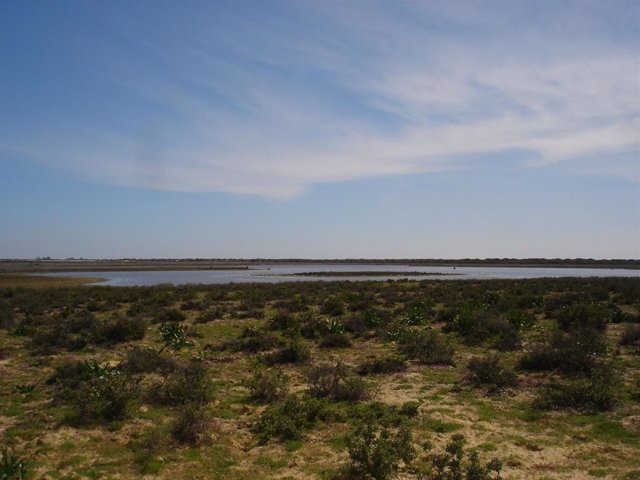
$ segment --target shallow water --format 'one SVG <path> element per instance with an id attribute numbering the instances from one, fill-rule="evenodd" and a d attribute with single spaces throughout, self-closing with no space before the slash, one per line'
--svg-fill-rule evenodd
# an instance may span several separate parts
<path id="1" fill-rule="evenodd" d="M 273 283 L 293 281 L 324 281 L 341 280 L 360 281 L 410 279 L 415 280 L 506 279 L 517 279 L 555 277 L 631 277 L 640 278 L 640 270 L 624 269 L 584 268 L 505 267 L 463 267 L 415 266 L 408 264 L 382 265 L 348 264 L 289 264 L 285 265 L 256 265 L 247 270 L 208 270 L 186 271 L 118 271 L 96 272 L 63 272 L 43 274 L 49 276 L 82 277 L 96 277 L 106 279 L 98 285 L 119 286 L 148 286 L 166 283 L 178 285 L 187 284 L 198 284 L 257 283 Z M 312 272 L 381 272 L 381 276 L 314 276 Z M 383 275 L 387 272 L 417 272 L 434 274 L 427 276 L 415 276 L 409 275 L 393 276 Z M 290 276 L 294 273 L 311 273 L 304 276 Z"/>

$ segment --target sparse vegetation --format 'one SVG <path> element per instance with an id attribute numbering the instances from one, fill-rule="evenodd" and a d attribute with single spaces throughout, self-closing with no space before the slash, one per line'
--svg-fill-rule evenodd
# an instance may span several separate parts
<path id="1" fill-rule="evenodd" d="M 640 311 L 639 279 L 565 279 L 473 281 L 305 282 L 203 286 L 19 288 L 0 288 L 0 444 L 18 453 L 17 460 L 28 459 L 29 475 L 110 478 L 190 478 L 212 471 L 220 478 L 353 478 L 460 479 L 594 477 L 633 478 L 640 449 L 636 420 L 640 415 L 640 373 L 637 325 Z M 452 434 L 464 434 L 468 444 Z"/>

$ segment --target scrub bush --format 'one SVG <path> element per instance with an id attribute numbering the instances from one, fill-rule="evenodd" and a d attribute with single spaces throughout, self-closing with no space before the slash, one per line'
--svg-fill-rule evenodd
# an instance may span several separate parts
<path id="1" fill-rule="evenodd" d="M 334 365 L 322 365 L 311 368 L 306 375 L 310 385 L 309 391 L 311 395 L 317 398 L 329 398 L 336 401 L 357 401 L 365 399 L 368 395 L 368 385 L 360 378 L 356 376 L 341 362 L 338 362 Z"/>
<path id="2" fill-rule="evenodd" d="M 346 443 L 350 459 L 349 471 L 361 478 L 371 478 L 375 480 L 385 480 L 395 474 L 398 470 L 401 462 L 408 466 L 415 457 L 415 450 L 412 444 L 411 432 L 405 425 L 396 430 L 392 430 L 389 426 L 370 416 L 353 428 L 346 438 Z"/>
<path id="3" fill-rule="evenodd" d="M 398 348 L 401 353 L 407 356 L 407 358 L 416 360 L 423 364 L 432 365 L 454 365 L 453 361 L 455 350 L 448 340 L 443 335 L 431 330 L 416 332 L 401 339 L 398 343 Z"/>
<path id="4" fill-rule="evenodd" d="M 275 369 L 260 369 L 256 371 L 251 379 L 246 383 L 252 397 L 257 400 L 271 403 L 285 396 L 288 392 L 289 378 L 281 369 L 273 368 Z"/>
<path id="5" fill-rule="evenodd" d="M 498 356 L 493 356 L 489 355 L 482 358 L 475 357 L 471 359 L 468 365 L 468 372 L 467 379 L 474 387 L 483 387 L 487 389 L 489 393 L 498 393 L 508 387 L 513 387 L 517 385 L 517 375 L 513 370 L 506 368 L 500 364 L 500 360 Z"/>

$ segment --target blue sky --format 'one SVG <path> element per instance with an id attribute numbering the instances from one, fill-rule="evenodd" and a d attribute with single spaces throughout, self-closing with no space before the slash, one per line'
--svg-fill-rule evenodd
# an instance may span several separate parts
<path id="1" fill-rule="evenodd" d="M 551 257 L 640 258 L 640 4 L 636 1 L 326 1 L 44 2 L 8 0 L 0 5 L 0 257 L 412 257 Z"/>

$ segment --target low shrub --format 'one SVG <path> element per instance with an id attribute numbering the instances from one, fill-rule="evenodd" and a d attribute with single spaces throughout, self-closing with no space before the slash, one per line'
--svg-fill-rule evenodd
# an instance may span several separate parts
<path id="1" fill-rule="evenodd" d="M 212 386 L 209 374 L 205 365 L 200 360 L 191 360 L 188 364 L 177 369 L 165 377 L 161 383 L 152 385 L 149 390 L 147 396 L 150 402 L 163 405 L 182 405 L 190 403 L 202 404 L 206 404 L 212 399 Z"/>
<path id="2" fill-rule="evenodd" d="M 582 303 L 575 305 L 567 306 L 560 309 L 556 312 L 555 316 L 561 329 L 567 331 L 576 327 L 583 328 L 590 328 L 600 330 L 604 330 L 611 319 L 611 313 L 604 307 L 597 304 L 586 304 Z"/>
<path id="3" fill-rule="evenodd" d="M 403 425 L 399 429 L 393 430 L 387 425 L 370 416 L 364 422 L 360 422 L 351 430 L 346 439 L 346 443 L 350 459 L 349 471 L 361 478 L 371 478 L 375 480 L 384 480 L 395 474 L 398 470 L 401 462 L 408 466 L 415 457 L 415 450 L 412 444 L 411 433 L 408 427 Z"/>
<path id="4" fill-rule="evenodd" d="M 533 371 L 545 371 L 556 370 L 569 374 L 589 374 L 599 359 L 605 355 L 607 349 L 605 339 L 601 331 L 590 328 L 576 328 L 568 332 L 557 329 L 553 331 L 546 341 L 524 354 L 519 363 L 520 368 Z"/>
<path id="5" fill-rule="evenodd" d="M 530 313 L 522 311 L 515 310 L 507 313 L 507 320 L 509 324 L 513 326 L 517 330 L 527 330 L 532 328 L 535 324 L 535 316 Z"/>
<path id="6" fill-rule="evenodd" d="M 89 345 L 113 344 L 142 339 L 147 329 L 147 322 L 143 319 L 135 317 L 125 317 L 121 316 L 107 319 L 99 319 L 87 312 L 83 312 L 76 314 L 72 313 L 55 315 L 50 317 L 28 317 L 20 325 L 25 334 L 31 335 L 31 345 L 46 352 L 61 348 L 72 351 L 79 350 Z"/>
<path id="7" fill-rule="evenodd" d="M 368 384 L 355 375 L 341 362 L 338 362 L 334 365 L 320 365 L 312 368 L 308 371 L 307 376 L 310 386 L 309 390 L 311 395 L 317 398 L 329 398 L 336 401 L 357 401 L 365 399 L 368 395 Z"/>
<path id="8" fill-rule="evenodd" d="M 392 356 L 387 356 L 368 360 L 360 364 L 357 369 L 357 373 L 361 375 L 384 374 L 396 373 L 406 370 L 406 361 L 398 356 L 390 355 Z"/>
<path id="9" fill-rule="evenodd" d="M 222 318 L 224 315 L 224 311 L 221 307 L 217 307 L 208 310 L 202 313 L 194 319 L 194 323 L 199 324 L 204 324 L 212 322 Z"/>
<path id="10" fill-rule="evenodd" d="M 162 310 L 155 319 L 155 323 L 160 323 L 181 322 L 186 319 L 186 315 L 178 309 L 174 308 L 170 308 Z"/>
<path id="11" fill-rule="evenodd" d="M 209 423 L 206 409 L 203 405 L 195 403 L 190 403 L 181 407 L 172 426 L 171 432 L 174 439 L 181 443 L 185 443 L 194 446 L 205 442 Z"/>
<path id="12" fill-rule="evenodd" d="M 467 379 L 473 386 L 486 388 L 489 393 L 497 393 L 509 387 L 515 387 L 517 384 L 517 376 L 514 371 L 501 365 L 499 357 L 490 355 L 481 358 L 475 357 L 471 359 L 468 365 L 468 372 Z"/>
<path id="13" fill-rule="evenodd" d="M 247 383 L 247 387 L 252 397 L 257 400 L 271 403 L 285 396 L 288 392 L 289 378 L 281 369 L 274 368 L 272 369 L 258 369 Z"/>
<path id="14" fill-rule="evenodd" d="M 130 341 L 142 340 L 146 332 L 148 324 L 147 321 L 139 317 L 116 316 L 116 318 L 110 319 L 103 322 L 100 330 L 94 339 L 95 343 L 120 343 Z"/>
<path id="15" fill-rule="evenodd" d="M 407 306 L 404 315 L 405 322 L 409 325 L 422 325 L 427 323 L 429 316 L 431 312 L 431 305 L 426 302 L 413 302 Z"/>
<path id="16" fill-rule="evenodd" d="M 304 432 L 313 427 L 317 420 L 322 419 L 326 419 L 325 415 L 326 407 L 325 403 L 319 400 L 312 398 L 302 398 L 292 395 L 288 395 L 281 402 L 273 404 L 267 407 L 254 427 L 253 430 L 257 435 L 261 442 L 265 443 L 272 438 L 277 438 L 283 441 L 299 439 L 304 435 Z"/>
<path id="17" fill-rule="evenodd" d="M 318 346 L 321 348 L 347 348 L 351 346 L 351 342 L 348 337 L 345 333 L 326 333 L 319 339 Z"/>
<path id="18" fill-rule="evenodd" d="M 294 340 L 289 342 L 274 352 L 264 355 L 263 359 L 266 363 L 271 365 L 278 364 L 290 364 L 307 362 L 311 357 L 310 349 L 307 344 L 299 340 Z"/>
<path id="19" fill-rule="evenodd" d="M 407 335 L 398 342 L 398 348 L 401 353 L 407 356 L 407 358 L 416 360 L 427 365 L 453 365 L 455 349 L 451 344 L 443 335 L 431 330 L 417 332 L 411 335 Z"/>
<path id="20" fill-rule="evenodd" d="M 282 340 L 277 336 L 272 333 L 262 330 L 254 326 L 244 327 L 242 334 L 237 338 L 225 345 L 225 347 L 235 351 L 240 351 L 254 353 L 273 349 L 282 345 Z"/>
<path id="21" fill-rule="evenodd" d="M 26 462 L 13 451 L 10 451 L 6 448 L 0 452 L 0 480 L 24 480 L 27 475 L 27 471 Z"/>
<path id="22" fill-rule="evenodd" d="M 545 410 L 568 409 L 589 412 L 604 411 L 611 410 L 616 404 L 618 400 L 617 378 L 609 364 L 601 364 L 594 368 L 590 376 L 553 382 L 546 386 L 533 403 L 535 407 Z"/>
<path id="23" fill-rule="evenodd" d="M 640 325 L 627 325 L 624 330 L 621 336 L 620 341 L 620 345 L 625 346 L 633 346 L 637 348 L 640 353 Z"/>
<path id="24" fill-rule="evenodd" d="M 299 328 L 300 324 L 300 320 L 289 312 L 280 310 L 272 316 L 270 318 L 268 324 L 269 329 L 274 330 L 280 330 L 282 331 L 295 329 Z"/>
<path id="25" fill-rule="evenodd" d="M 341 316 L 345 313 L 345 309 L 344 304 L 341 299 L 335 296 L 330 296 L 323 302 L 320 309 L 321 313 L 335 317 Z"/>
<path id="26" fill-rule="evenodd" d="M 500 322 L 496 324 L 496 339 L 493 344 L 493 347 L 502 352 L 518 350 L 521 347 L 522 341 L 521 335 L 519 330 L 511 324 L 507 322 Z"/>
<path id="27" fill-rule="evenodd" d="M 73 408 L 73 415 L 68 419 L 74 423 L 89 423 L 98 419 L 108 421 L 121 420 L 127 416 L 129 406 L 131 401 L 137 397 L 138 387 L 137 381 L 130 375 L 116 367 L 107 364 L 101 365 L 94 361 L 73 361 L 64 364 L 57 368 L 54 374 L 47 382 L 55 386 L 54 399 Z"/>
<path id="28" fill-rule="evenodd" d="M 159 371 L 171 371 L 177 368 L 177 363 L 172 359 L 163 355 L 156 350 L 149 348 L 145 348 L 137 346 L 127 352 L 126 359 L 121 363 L 120 367 L 122 370 L 132 374 L 147 373 Z"/>
<path id="29" fill-rule="evenodd" d="M 497 459 L 493 459 L 486 463 L 481 461 L 476 451 L 472 451 L 469 455 L 468 460 L 465 460 L 466 453 L 464 447 L 466 440 L 462 434 L 456 434 L 452 436 L 443 453 L 430 455 L 430 461 L 432 468 L 431 474 L 428 478 L 434 480 L 496 480 L 500 478 L 500 472 L 502 469 L 502 463 Z"/>

